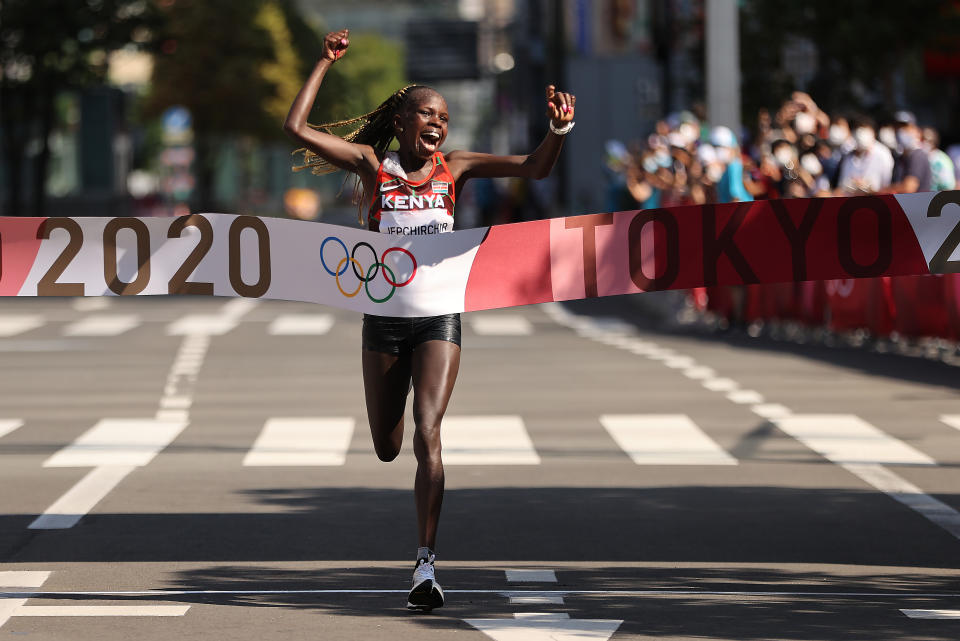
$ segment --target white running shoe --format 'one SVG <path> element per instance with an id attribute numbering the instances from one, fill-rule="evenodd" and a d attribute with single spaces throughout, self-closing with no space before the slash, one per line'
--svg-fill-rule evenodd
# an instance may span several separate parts
<path id="1" fill-rule="evenodd" d="M 428 558 L 422 558 L 418 559 L 413 575 L 413 586 L 408 596 L 407 608 L 412 610 L 427 611 L 443 606 L 444 602 L 443 590 L 436 580 L 434 565 L 435 555 L 431 554 Z"/>

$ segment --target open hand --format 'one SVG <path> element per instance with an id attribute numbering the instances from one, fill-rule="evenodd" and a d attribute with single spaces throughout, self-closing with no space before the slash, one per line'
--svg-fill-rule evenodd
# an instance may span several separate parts
<path id="1" fill-rule="evenodd" d="M 561 92 L 557 92 L 554 85 L 550 85 L 546 87 L 547 109 L 547 114 L 555 127 L 560 127 L 573 120 L 576 99 L 573 94 Z"/>
<path id="2" fill-rule="evenodd" d="M 334 62 L 343 56 L 349 45 L 349 29 L 327 33 L 324 39 L 323 48 L 323 59 Z"/>

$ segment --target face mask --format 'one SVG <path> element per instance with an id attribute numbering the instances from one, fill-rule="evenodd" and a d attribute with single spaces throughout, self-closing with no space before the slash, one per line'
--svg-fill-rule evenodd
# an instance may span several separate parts
<path id="1" fill-rule="evenodd" d="M 669 152 L 661 150 L 656 152 L 655 156 L 655 160 L 659 167 L 669 167 L 672 163 L 672 158 Z"/>
<path id="2" fill-rule="evenodd" d="M 801 165 L 808 173 L 815 177 L 820 175 L 823 171 L 821 163 L 814 154 L 805 154 L 801 159 Z"/>
<path id="3" fill-rule="evenodd" d="M 864 127 L 861 127 L 854 131 L 854 137 L 857 144 L 857 148 L 861 150 L 866 150 L 871 147 L 875 140 L 875 135 L 872 129 Z"/>
<path id="4" fill-rule="evenodd" d="M 775 151 L 774 156 L 780 165 L 785 167 L 792 164 L 794 159 L 792 151 L 788 148 L 784 147 L 780 147 Z"/>
<path id="5" fill-rule="evenodd" d="M 678 132 L 683 138 L 686 144 L 694 142 L 699 138 L 699 133 L 696 127 L 689 123 L 684 123 L 679 128 Z"/>
<path id="6" fill-rule="evenodd" d="M 830 144 L 836 147 L 840 146 L 849 138 L 849 130 L 839 125 L 831 125 L 828 136 Z"/>
<path id="7" fill-rule="evenodd" d="M 706 169 L 706 176 L 711 182 L 716 183 L 720 180 L 723 174 L 723 169 L 721 165 L 715 164 L 710 164 Z"/>
<path id="8" fill-rule="evenodd" d="M 898 145 L 897 139 L 897 135 L 892 127 L 881 127 L 878 133 L 878 137 L 881 142 L 889 148 L 893 150 L 897 149 Z"/>
<path id="9" fill-rule="evenodd" d="M 656 160 L 652 157 L 646 157 L 643 162 L 643 169 L 648 173 L 655 173 L 658 167 Z"/>
<path id="10" fill-rule="evenodd" d="M 896 140 L 903 149 L 908 150 L 912 150 L 918 147 L 919 145 L 916 135 L 912 132 L 903 129 L 896 132 Z"/>
<path id="11" fill-rule="evenodd" d="M 794 127 L 797 133 L 802 135 L 812 133 L 815 128 L 815 118 L 811 115 L 805 112 L 798 112 L 794 121 Z"/>

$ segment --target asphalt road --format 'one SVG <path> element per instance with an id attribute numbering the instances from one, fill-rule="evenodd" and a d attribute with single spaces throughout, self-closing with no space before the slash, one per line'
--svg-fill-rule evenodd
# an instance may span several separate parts
<path id="1" fill-rule="evenodd" d="M 296 303 L 145 298 L 141 299 L 4 299 L 0 314 L 0 639 L 389 639 L 957 639 L 960 629 L 960 369 L 936 360 L 685 329 L 663 330 L 643 319 L 634 301 L 624 298 L 465 315 L 462 369 L 444 429 L 447 487 L 436 571 L 447 593 L 447 606 L 430 614 L 410 614 L 403 608 L 416 549 L 410 433 L 403 454 L 390 465 L 376 460 L 368 433 L 359 367 L 359 318 L 350 313 Z"/>

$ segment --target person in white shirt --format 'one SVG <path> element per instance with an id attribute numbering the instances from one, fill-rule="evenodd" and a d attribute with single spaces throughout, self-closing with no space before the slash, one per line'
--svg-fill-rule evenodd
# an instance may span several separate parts
<path id="1" fill-rule="evenodd" d="M 878 192 L 890 185 L 894 163 L 892 153 L 882 144 L 877 142 L 874 124 L 869 118 L 861 117 L 853 121 L 853 135 L 856 146 L 853 151 L 844 156 L 839 167 L 837 195 L 848 195 Z"/>

